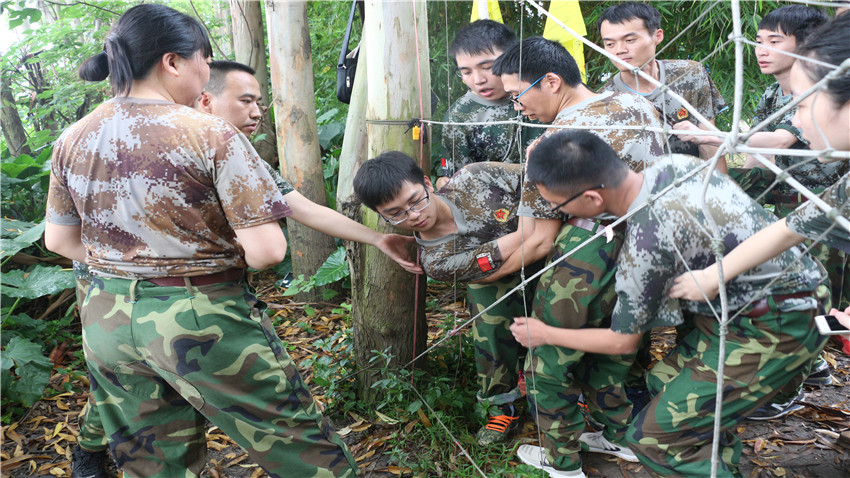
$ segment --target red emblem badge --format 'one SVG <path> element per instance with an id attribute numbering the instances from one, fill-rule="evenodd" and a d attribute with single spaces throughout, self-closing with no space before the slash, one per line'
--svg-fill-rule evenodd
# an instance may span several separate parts
<path id="1" fill-rule="evenodd" d="M 493 270 L 495 266 L 494 265 L 490 253 L 483 253 L 476 256 L 479 268 L 483 272 L 487 272 Z"/>
<path id="2" fill-rule="evenodd" d="M 679 120 L 683 120 L 689 116 L 689 113 L 686 108 L 682 107 L 677 113 L 677 117 Z"/>
<path id="3" fill-rule="evenodd" d="M 506 222 L 508 219 L 509 215 L 509 211 L 505 209 L 499 209 L 493 212 L 493 214 L 495 219 L 500 222 Z"/>

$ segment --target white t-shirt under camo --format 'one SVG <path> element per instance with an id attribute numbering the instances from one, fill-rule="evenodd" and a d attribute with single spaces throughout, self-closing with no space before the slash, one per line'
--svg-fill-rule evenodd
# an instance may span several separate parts
<path id="1" fill-rule="evenodd" d="M 710 120 L 727 108 L 725 101 L 702 64 L 689 60 L 658 60 L 659 81 L 692 105 L 701 114 Z M 629 87 L 622 79 L 622 73 L 618 73 L 603 85 L 600 91 L 616 91 L 640 95 L 650 101 L 658 111 L 665 124 L 672 125 L 686 120 L 696 124 L 700 124 L 681 103 L 658 88 L 647 94 L 637 92 Z M 698 146 L 692 143 L 682 141 L 675 135 L 669 135 L 670 152 L 699 156 Z M 639 77 L 637 81 L 646 81 Z"/>
<path id="2" fill-rule="evenodd" d="M 818 240 L 830 246 L 841 250 L 850 254 L 850 233 L 828 216 L 812 202 L 807 202 L 790 213 L 786 218 L 788 228 L 798 234 L 813 240 Z M 838 182 L 825 190 L 820 196 L 825 202 L 836 209 L 838 213 L 846 219 L 850 219 L 850 178 L 850 173 L 843 175 Z"/>
<path id="3" fill-rule="evenodd" d="M 497 270 L 505 262 L 496 243 L 499 238 L 517 230 L 519 221 L 516 212 L 520 200 L 521 166 L 517 164 L 483 162 L 469 165 L 461 169 L 437 194 L 451 209 L 457 228 L 457 232 L 440 238 L 427 240 L 415 237 L 420 249 L 420 259 L 424 272 L 434 280 L 468 282 L 484 279 Z M 550 212 L 547 207 L 533 211 L 536 218 L 557 219 L 559 214 Z"/>
<path id="4" fill-rule="evenodd" d="M 256 226 L 286 217 L 291 211 L 247 139 L 225 120 L 171 102 L 130 98 L 118 98 L 106 102 L 64 132 L 54 146 L 46 219 L 56 225 L 82 225 L 82 240 L 87 252 L 87 263 L 94 275 L 139 278 L 198 275 L 245 267 L 244 252 L 235 237 L 234 229 Z"/>
<path id="5" fill-rule="evenodd" d="M 651 198 L 651 203 L 634 214 L 627 222 L 626 237 L 618 261 L 616 284 L 618 299 L 612 319 L 612 330 L 621 333 L 635 333 L 647 331 L 654 327 L 679 325 L 684 321 L 680 307 L 695 313 L 711 315 L 708 304 L 667 298 L 667 294 L 675 278 L 689 270 L 704 269 L 715 262 L 701 200 L 705 172 L 700 172 L 663 194 L 655 195 L 701 164 L 699 160 L 690 156 L 674 155 L 644 170 L 643 186 L 628 212 L 634 212 Z M 823 276 L 815 261 L 795 247 L 739 276 L 727 284 L 728 305 L 730 310 L 738 310 L 752 299 L 769 295 L 789 294 L 814 290 Z M 727 253 L 752 235 L 775 221 L 775 217 L 754 201 L 727 176 L 712 171 L 706 200 L 721 233 L 724 248 Z M 716 311 L 720 308 L 719 298 L 711 302 Z M 812 304 L 801 304 L 815 306 L 813 298 L 798 299 Z"/>
<path id="6" fill-rule="evenodd" d="M 612 92 L 604 92 L 578 104 L 560 111 L 552 123 L 553 126 L 568 126 L 589 131 L 600 137 L 635 171 L 639 171 L 663 155 L 663 141 L 660 133 L 643 129 L 643 127 L 662 127 L 657 112 L 650 102 L 639 96 L 626 93 Z M 525 182 L 523 186 L 523 198 L 518 212 L 519 216 L 533 216 L 532 211 L 548 206 L 537 191 L 537 187 Z M 563 130 L 563 128 L 549 128 L 534 144 L 547 137 Z"/>

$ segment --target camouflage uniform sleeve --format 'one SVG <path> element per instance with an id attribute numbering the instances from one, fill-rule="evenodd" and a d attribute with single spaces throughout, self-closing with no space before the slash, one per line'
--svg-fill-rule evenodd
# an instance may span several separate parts
<path id="1" fill-rule="evenodd" d="M 294 191 L 294 189 L 290 183 L 288 183 L 276 169 L 267 162 L 263 160 L 262 164 L 271 176 L 280 193 L 284 196 Z"/>
<path id="2" fill-rule="evenodd" d="M 812 202 L 806 202 L 786 216 L 786 222 L 789 229 L 798 234 L 813 240 L 818 240 L 833 247 L 850 253 L 850 233 L 830 218 Z M 850 220 L 850 174 L 845 174 L 841 180 L 824 191 L 820 196 L 826 203 L 836 208 L 841 216 Z"/>
<path id="3" fill-rule="evenodd" d="M 421 256 L 423 269 L 430 278 L 441 281 L 473 282 L 486 278 L 498 269 L 504 262 L 496 239 L 471 249 L 449 254 L 452 246 L 423 250 Z"/>
<path id="4" fill-rule="evenodd" d="M 443 148 L 443 154 L 442 158 L 445 158 L 446 167 L 441 164 L 437 169 L 437 177 L 450 177 L 464 166 L 471 163 L 471 153 L 467 137 L 462 126 L 454 125 L 444 127 L 442 140 Z M 446 114 L 444 118 L 444 122 L 448 122 L 453 121 L 457 122 L 464 119 L 457 117 L 451 113 L 457 106 L 456 102 Z"/>
<path id="5" fill-rule="evenodd" d="M 657 232 L 665 229 L 658 224 L 650 224 L 647 220 L 648 214 L 634 216 L 629 222 L 626 241 L 618 260 L 618 267 L 615 287 L 618 298 L 612 318 L 612 328 L 615 332 L 632 334 L 647 331 L 657 326 L 679 325 L 682 321 L 681 312 L 676 301 L 667 298 L 667 292 L 674 278 L 670 271 L 677 271 L 675 258 L 664 245 L 665 241 Z M 644 219 L 634 220 L 639 216 Z"/>
<path id="6" fill-rule="evenodd" d="M 61 136 L 54 146 L 51 164 L 51 171 L 49 179 L 49 185 L 45 217 L 47 222 L 58 225 L 69 226 L 81 225 L 81 219 L 68 189 L 59 170 L 61 163 L 60 155 L 62 154 L 64 143 Z"/>
<path id="7" fill-rule="evenodd" d="M 527 177 L 523 174 L 521 197 L 519 206 L 517 210 L 517 216 L 524 217 L 532 217 L 542 219 L 561 219 L 561 214 L 555 211 L 551 211 L 549 204 L 540 194 L 537 186 L 532 184 L 527 181 Z"/>
<path id="8" fill-rule="evenodd" d="M 719 114 L 728 108 L 728 105 L 716 86 L 708 72 L 703 66 L 702 68 L 702 72 L 705 77 L 706 85 L 708 92 L 706 111 L 702 114 L 707 115 L 708 119 L 712 119 Z"/>
<path id="9" fill-rule="evenodd" d="M 784 106 L 789 101 L 781 101 L 781 97 L 778 82 L 768 86 L 759 102 L 754 119 L 754 125 L 761 123 L 776 111 Z M 787 111 L 779 118 L 775 120 L 763 130 L 769 132 L 781 129 L 787 131 L 796 137 L 798 141 L 805 143 L 801 131 L 792 124 L 793 118 L 797 108 L 792 108 Z"/>
<path id="10" fill-rule="evenodd" d="M 278 220 L 291 215 L 291 211 L 267 169 L 262 166 L 264 162 L 256 153 L 244 135 L 235 135 L 214 153 L 214 180 L 216 190 L 227 220 L 233 229 L 245 228 L 259 225 Z"/>

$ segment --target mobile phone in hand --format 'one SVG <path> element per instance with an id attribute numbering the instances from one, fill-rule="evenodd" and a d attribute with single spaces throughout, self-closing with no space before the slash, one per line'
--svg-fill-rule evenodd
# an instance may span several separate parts
<path id="1" fill-rule="evenodd" d="M 819 330 L 822 335 L 829 335 L 850 334 L 850 330 L 844 326 L 832 315 L 820 315 L 814 317 L 815 322 Z"/>

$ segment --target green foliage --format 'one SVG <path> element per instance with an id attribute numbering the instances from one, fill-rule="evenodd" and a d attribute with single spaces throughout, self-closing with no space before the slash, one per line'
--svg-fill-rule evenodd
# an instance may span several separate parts
<path id="1" fill-rule="evenodd" d="M 350 276 L 350 271 L 345 254 L 345 248 L 340 246 L 331 254 L 319 268 L 313 276 L 307 279 L 302 275 L 294 279 L 283 295 L 290 296 L 303 292 L 309 292 L 315 287 L 329 284 L 341 280 Z M 326 288 L 323 292 L 326 300 L 332 298 L 337 294 L 337 292 Z"/>
<path id="2" fill-rule="evenodd" d="M 53 266 L 37 264 L 25 270 L 19 269 L 4 273 L 2 279 L 3 295 L 17 298 L 32 299 L 60 292 L 65 289 L 73 288 L 75 284 L 73 271 L 65 270 L 60 266 Z"/>
<path id="3" fill-rule="evenodd" d="M 24 221 L 35 221 L 43 217 L 46 197 L 49 181 L 49 161 L 52 149 L 47 147 L 35 158 L 26 154 L 22 154 L 15 158 L 4 158 L 0 164 L 0 198 L 2 198 L 3 214 L 7 217 L 12 217 Z"/>
<path id="4" fill-rule="evenodd" d="M 0 377 L 4 406 L 8 403 L 19 404 L 28 407 L 41 398 L 45 387 L 48 383 L 52 369 L 52 364 L 43 354 L 43 350 L 41 346 L 27 339 L 16 337 L 9 341 L 0 360 Z"/>

